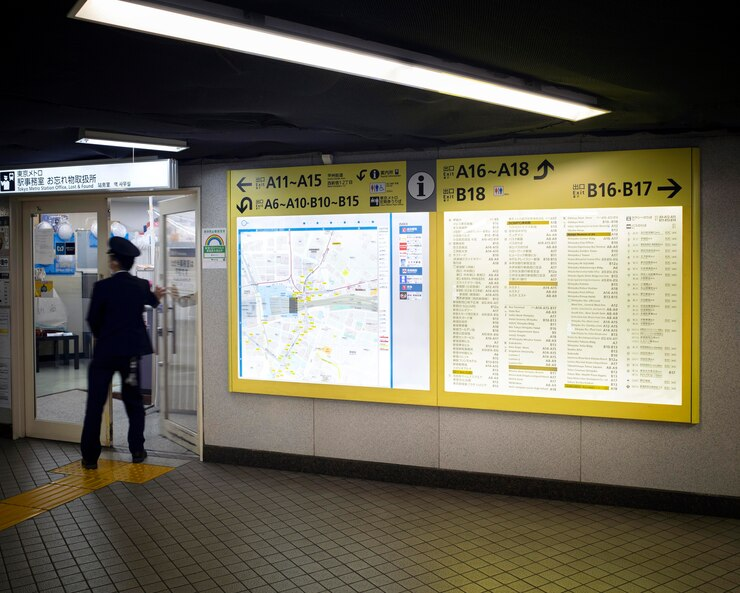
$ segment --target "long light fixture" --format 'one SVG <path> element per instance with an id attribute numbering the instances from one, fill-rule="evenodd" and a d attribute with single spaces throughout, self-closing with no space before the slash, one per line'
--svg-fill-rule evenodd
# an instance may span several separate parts
<path id="1" fill-rule="evenodd" d="M 84 129 L 82 129 L 76 142 L 83 144 L 89 144 L 131 148 L 172 152 L 180 152 L 189 148 L 186 142 L 178 140 L 133 135 L 129 135 Z"/>
<path id="2" fill-rule="evenodd" d="M 285 61 L 474 100 L 573 121 L 578 121 L 609 112 L 587 103 L 556 97 L 427 66 L 323 41 L 319 41 L 289 33 L 261 28 L 196 12 L 138 0 L 79 0 L 69 13 L 70 17 L 99 23 Z"/>

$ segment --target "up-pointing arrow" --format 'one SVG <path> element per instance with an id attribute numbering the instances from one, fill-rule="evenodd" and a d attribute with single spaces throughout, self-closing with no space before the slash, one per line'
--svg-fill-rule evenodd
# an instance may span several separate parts
<path id="1" fill-rule="evenodd" d="M 548 174 L 548 170 L 554 171 L 555 167 L 546 158 L 537 168 L 538 171 L 542 171 L 541 175 L 534 176 L 534 180 L 540 180 L 546 178 Z"/>

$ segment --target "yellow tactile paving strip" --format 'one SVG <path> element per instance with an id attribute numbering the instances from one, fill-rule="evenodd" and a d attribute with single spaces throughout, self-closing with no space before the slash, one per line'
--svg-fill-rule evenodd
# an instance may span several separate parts
<path id="1" fill-rule="evenodd" d="M 30 491 L 5 499 L 4 503 L 22 507 L 27 507 L 33 509 L 38 509 L 49 510 L 62 505 L 93 491 L 92 490 L 61 485 L 55 483 L 51 483 L 36 488 Z"/>
<path id="2" fill-rule="evenodd" d="M 65 465 L 51 471 L 54 473 L 60 473 L 70 475 L 88 476 L 93 475 L 102 475 L 110 472 L 118 467 L 133 464 L 120 461 L 104 459 L 98 459 L 98 468 L 95 470 L 87 470 L 82 467 L 79 461 Z"/>
<path id="3" fill-rule="evenodd" d="M 175 468 L 169 467 L 139 464 L 128 464 L 124 467 L 119 467 L 113 470 L 112 474 L 116 480 L 124 482 L 141 484 L 146 482 L 168 472 Z"/>
<path id="4" fill-rule="evenodd" d="M 65 477 L 34 489 L 0 501 L 0 531 L 61 505 L 118 481 L 141 484 L 170 471 L 175 468 L 148 464 L 136 464 L 114 460 L 100 459 L 96 470 L 87 470 L 82 467 L 79 461 L 68 464 L 51 471 L 55 473 L 66 474 Z"/>
<path id="5" fill-rule="evenodd" d="M 44 509 L 32 509 L 25 507 L 17 506 L 0 502 L 0 531 L 1 531 L 23 521 L 44 512 Z"/>
<path id="6" fill-rule="evenodd" d="M 101 475 L 94 471 L 88 471 L 88 475 L 68 475 L 52 483 L 90 490 L 97 490 L 117 481 L 112 472 Z"/>

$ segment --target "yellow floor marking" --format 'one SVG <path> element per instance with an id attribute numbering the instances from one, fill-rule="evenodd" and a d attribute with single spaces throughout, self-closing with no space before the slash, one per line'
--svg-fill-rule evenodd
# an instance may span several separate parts
<path id="1" fill-rule="evenodd" d="M 173 467 L 159 466 L 147 464 L 127 464 L 127 466 L 116 468 L 112 473 L 116 480 L 131 483 L 143 483 L 155 478 L 174 469 Z"/>
<path id="2" fill-rule="evenodd" d="M 49 510 L 92 492 L 92 490 L 62 485 L 53 482 L 34 489 L 3 500 L 4 503 L 18 506 Z"/>
<path id="3" fill-rule="evenodd" d="M 132 483 L 143 483 L 157 477 L 174 469 L 173 467 L 148 464 L 143 463 L 139 464 L 110 460 L 104 460 L 102 459 L 98 461 L 98 469 L 94 470 L 87 470 L 82 468 L 79 462 L 66 465 L 51 471 L 88 478 L 95 476 L 99 476 L 102 480 L 106 477 L 110 477 L 112 481 L 120 481 Z"/>
<path id="4" fill-rule="evenodd" d="M 91 490 L 96 490 L 109 485 L 114 482 L 117 481 L 112 472 L 105 472 L 100 474 L 94 471 L 89 471 L 84 475 L 68 475 L 53 482 L 54 484 L 58 484 L 80 488 Z"/>
<path id="5" fill-rule="evenodd" d="M 119 467 L 130 465 L 132 464 L 128 462 L 104 459 L 98 459 L 98 468 L 95 470 L 87 470 L 82 467 L 80 461 L 73 462 L 50 471 L 57 473 L 86 476 L 96 474 L 100 474 L 105 472 L 109 472 Z"/>
<path id="6" fill-rule="evenodd" d="M 17 506 L 0 502 L 0 531 L 33 517 L 44 512 L 44 509 L 36 509 Z"/>
<path id="7" fill-rule="evenodd" d="M 92 470 L 83 469 L 79 460 L 50 471 L 67 475 L 50 483 L 0 501 L 0 531 L 61 505 L 118 481 L 141 484 L 173 470 L 175 467 L 161 466 L 141 463 L 137 464 L 114 460 L 98 459 L 98 469 Z"/>

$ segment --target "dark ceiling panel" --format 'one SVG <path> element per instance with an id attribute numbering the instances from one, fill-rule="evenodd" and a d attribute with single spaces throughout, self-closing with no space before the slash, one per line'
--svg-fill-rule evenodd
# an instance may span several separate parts
<path id="1" fill-rule="evenodd" d="M 594 96 L 613 113 L 578 124 L 387 84 L 73 20 L 65 17 L 73 1 L 26 0 L 14 4 L 5 21 L 13 24 L 2 43 L 14 73 L 0 85 L 0 162 L 6 165 L 125 156 L 122 152 L 74 144 L 80 127 L 187 140 L 192 148 L 175 157 L 184 161 L 252 158 L 267 155 L 434 147 L 515 138 L 576 134 L 629 134 L 639 132 L 737 132 L 740 127 L 740 88 L 735 79 L 737 56 L 727 14 L 692 14 L 665 2 L 623 2 L 606 5 L 586 2 L 468 1 L 366 1 L 328 0 L 312 4 L 302 0 L 222 1 L 249 14 L 263 14 L 503 74 L 511 74 L 534 84 L 552 84 Z"/>

